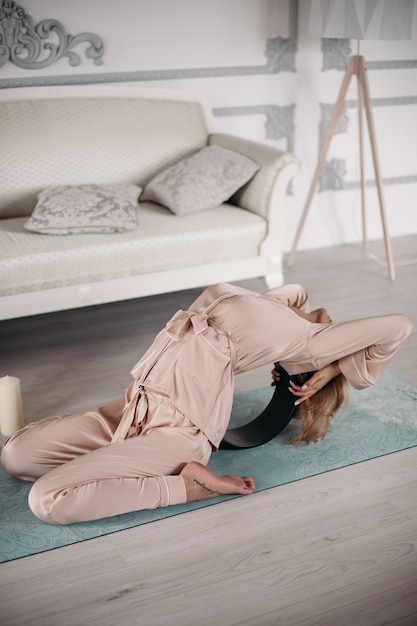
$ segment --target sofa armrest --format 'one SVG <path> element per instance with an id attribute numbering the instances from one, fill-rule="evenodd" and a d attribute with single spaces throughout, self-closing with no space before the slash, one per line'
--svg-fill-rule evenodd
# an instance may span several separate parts
<path id="1" fill-rule="evenodd" d="M 273 257 L 282 256 L 285 232 L 285 201 L 289 183 L 299 171 L 300 161 L 295 155 L 262 143 L 241 138 L 237 136 L 215 133 L 209 136 L 209 143 L 223 147 L 245 155 L 254 160 L 260 165 L 260 169 L 251 180 L 230 199 L 238 206 L 251 211 L 265 218 L 268 223 L 268 233 L 261 247 L 261 254 Z"/>
<path id="2" fill-rule="evenodd" d="M 235 194 L 233 201 L 241 207 L 256 213 L 269 220 L 271 209 L 279 199 L 284 202 L 289 183 L 299 170 L 300 164 L 299 159 L 293 154 L 259 142 L 248 140 L 237 136 L 215 133 L 209 136 L 209 144 L 217 145 L 240 153 L 251 158 L 260 165 L 260 169 L 250 182 Z"/>

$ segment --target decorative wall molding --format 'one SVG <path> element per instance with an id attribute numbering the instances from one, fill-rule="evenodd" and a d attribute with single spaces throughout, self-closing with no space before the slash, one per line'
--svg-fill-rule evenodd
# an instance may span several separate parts
<path id="1" fill-rule="evenodd" d="M 334 104 L 324 103 L 320 103 L 320 107 L 321 115 L 319 127 L 319 142 L 320 150 L 323 143 L 325 135 L 327 131 L 334 108 Z M 349 119 L 347 114 L 347 110 L 346 101 L 345 102 L 342 111 L 337 122 L 335 130 L 335 134 L 339 134 L 343 133 L 348 132 Z M 357 107 L 357 101 L 356 104 Z"/>
<path id="2" fill-rule="evenodd" d="M 34 86 L 61 85 L 128 82 L 138 82 L 205 78 L 276 74 L 282 72 L 296 72 L 296 61 L 298 33 L 298 0 L 289 0 L 289 38 L 278 37 L 267 39 L 264 52 L 267 61 L 264 65 L 246 66 L 185 68 L 169 70 L 99 73 L 13 78 L 0 80 L 0 88 L 8 88 Z M 3 0 L 3 2 L 11 2 L 11 0 Z"/>
<path id="3" fill-rule="evenodd" d="M 257 115 L 265 115 L 265 135 L 267 139 L 278 140 L 282 138 L 287 138 L 287 150 L 294 153 L 295 137 L 295 124 L 294 120 L 295 106 L 294 104 L 284 106 L 280 106 L 273 104 L 269 105 L 258 105 L 231 107 L 214 108 L 213 113 L 215 117 L 223 117 Z"/>
<path id="4" fill-rule="evenodd" d="M 351 44 L 349 39 L 337 39 L 323 38 L 321 41 L 321 49 L 323 54 L 322 71 L 325 71 L 335 69 L 341 71 L 345 71 L 347 64 L 347 60 L 351 53 Z"/>
<path id="5" fill-rule="evenodd" d="M 332 70 L 345 71 L 350 54 L 352 54 L 351 40 L 347 39 L 337 39 L 323 38 L 321 41 L 321 47 L 323 55 L 322 71 Z M 417 68 L 417 59 L 406 59 L 404 60 L 392 60 L 366 61 L 367 70 L 407 69 L 412 69 Z"/>
<path id="6" fill-rule="evenodd" d="M 0 0 L 0 68 L 10 61 L 19 68 L 35 70 L 47 67 L 63 57 L 68 57 L 71 67 L 80 65 L 81 56 L 72 49 L 80 44 L 85 43 L 89 44 L 85 51 L 86 57 L 91 58 L 96 66 L 101 64 L 104 51 L 104 46 L 100 37 L 93 33 L 86 32 L 75 36 L 68 34 L 62 23 L 53 19 L 44 19 L 35 26 L 31 17 L 22 7 L 12 0 Z"/>
<path id="7" fill-rule="evenodd" d="M 287 150 L 294 153 L 295 145 L 295 124 L 294 120 L 295 104 L 282 106 L 274 105 L 269 105 L 266 111 L 266 120 L 265 124 L 266 138 L 277 140 L 286 137 L 287 139 Z"/>
<path id="8" fill-rule="evenodd" d="M 289 38 L 279 37 L 267 40 L 265 51 L 265 55 L 267 59 L 267 72 L 272 74 L 285 71 L 296 72 L 296 65 L 295 61 L 297 49 L 298 33 L 298 0 L 289 0 Z"/>
<path id="9" fill-rule="evenodd" d="M 319 192 L 328 190 L 335 191 L 346 190 L 359 188 L 361 182 L 357 181 L 345 181 L 346 169 L 346 159 L 333 158 L 325 163 L 319 183 Z M 391 97 L 377 98 L 372 100 L 372 107 L 384 106 L 400 106 L 417 105 L 417 96 L 406 96 L 404 97 Z M 347 113 L 349 109 L 356 109 L 358 105 L 357 100 L 346 100 L 342 112 L 335 130 L 335 134 L 348 132 L 349 126 L 349 118 Z M 320 140 L 320 148 L 324 138 L 333 109 L 333 105 L 321 103 Z M 417 183 L 417 172 L 416 174 L 403 176 L 382 178 L 385 185 L 393 185 Z M 371 187 L 375 186 L 374 178 L 365 182 L 367 187 Z"/>

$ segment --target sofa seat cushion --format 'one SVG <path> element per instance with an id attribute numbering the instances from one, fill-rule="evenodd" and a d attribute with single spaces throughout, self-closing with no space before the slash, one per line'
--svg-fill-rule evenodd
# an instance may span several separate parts
<path id="1" fill-rule="evenodd" d="M 170 269 L 191 267 L 212 263 L 249 258 L 259 255 L 259 247 L 267 233 L 267 223 L 263 218 L 248 211 L 228 204 L 187 216 L 176 216 L 166 208 L 150 203 L 142 203 L 138 209 L 138 226 L 136 230 L 116 234 L 48 235 L 27 232 L 23 226 L 28 218 L 13 218 L 0 220 L 0 296 L 4 296 L 138 275 Z"/>

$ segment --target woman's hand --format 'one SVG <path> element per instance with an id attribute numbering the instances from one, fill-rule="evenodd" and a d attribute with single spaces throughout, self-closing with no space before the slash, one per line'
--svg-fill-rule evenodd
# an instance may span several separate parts
<path id="1" fill-rule="evenodd" d="M 274 386 L 280 382 L 280 375 L 278 371 L 274 368 L 273 368 L 271 372 L 272 377 L 272 381 L 271 386 Z"/>
<path id="2" fill-rule="evenodd" d="M 328 313 L 327 309 L 323 308 L 319 308 L 307 313 L 296 308 L 292 306 L 288 307 L 299 316 L 313 323 L 321 323 L 332 324 L 333 322 L 329 314 Z"/>
<path id="3" fill-rule="evenodd" d="M 294 404 L 297 406 L 313 395 L 339 374 L 341 373 L 338 362 L 334 362 L 317 371 L 301 386 L 297 385 L 291 380 L 289 389 L 297 399 Z"/>

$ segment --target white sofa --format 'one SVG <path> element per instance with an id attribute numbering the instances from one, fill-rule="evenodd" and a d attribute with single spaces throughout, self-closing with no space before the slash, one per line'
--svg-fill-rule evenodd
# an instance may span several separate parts
<path id="1" fill-rule="evenodd" d="M 211 110 L 201 95 L 185 91 L 165 90 L 124 85 L 95 86 L 91 85 L 5 89 L 0 91 L 0 320 L 203 286 L 218 282 L 264 277 L 269 288 L 283 283 L 282 260 L 286 196 L 289 183 L 299 169 L 299 162 L 295 156 L 267 145 L 215 132 Z M 106 234 L 99 233 L 56 235 L 29 232 L 24 226 L 35 207 L 38 193 L 47 188 L 64 185 L 133 183 L 143 188 L 157 173 L 208 146 L 216 145 L 248 156 L 260 166 L 257 174 L 225 203 L 191 215 L 176 215 L 160 204 L 139 201 L 137 210 L 138 228 L 126 232 Z"/>

